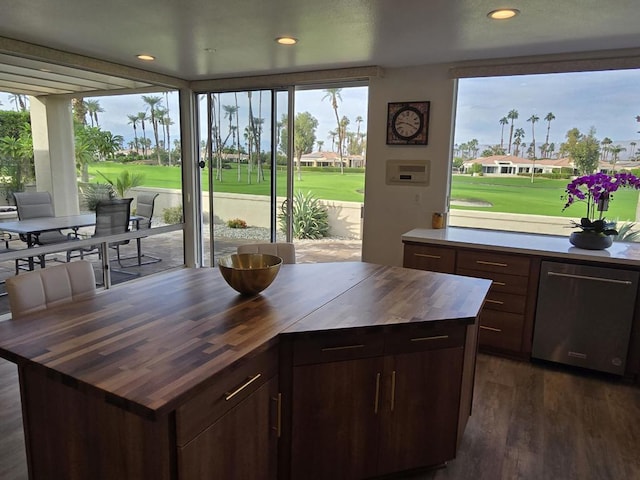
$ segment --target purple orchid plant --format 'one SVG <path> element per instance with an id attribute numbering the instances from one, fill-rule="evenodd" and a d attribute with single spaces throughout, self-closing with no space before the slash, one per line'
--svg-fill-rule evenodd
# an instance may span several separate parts
<path id="1" fill-rule="evenodd" d="M 613 200 L 613 193 L 620 188 L 629 188 L 640 189 L 640 178 L 630 173 L 623 173 L 612 174 L 596 173 L 578 177 L 567 185 L 566 193 L 562 198 L 566 200 L 563 211 L 578 201 L 586 202 L 587 207 L 586 216 L 582 218 L 580 223 L 573 222 L 575 227 L 580 227 L 583 231 L 610 235 L 617 235 L 616 222 L 607 222 L 604 217 L 604 212 L 608 210 L 609 202 Z"/>

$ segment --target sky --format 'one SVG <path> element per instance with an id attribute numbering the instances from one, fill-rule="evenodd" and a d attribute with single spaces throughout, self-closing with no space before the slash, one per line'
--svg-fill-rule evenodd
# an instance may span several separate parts
<path id="1" fill-rule="evenodd" d="M 134 115 L 147 109 L 141 95 L 124 95 L 120 96 L 88 97 L 84 99 L 98 100 L 103 112 L 98 114 L 99 126 L 104 130 L 109 130 L 115 135 L 121 135 L 125 140 L 125 147 L 134 137 L 133 128 L 128 123 L 128 115 Z M 328 99 L 322 99 L 325 95 L 324 90 L 300 90 L 296 92 L 296 113 L 307 111 L 317 119 L 319 124 L 316 134 L 317 140 L 324 141 L 323 150 L 331 150 L 331 141 L 328 131 L 336 129 L 335 114 Z M 347 116 L 350 120 L 349 130 L 356 132 L 355 118 L 359 116 L 364 119 L 360 126 L 361 132 L 366 132 L 368 93 L 367 87 L 349 87 L 343 88 L 340 94 L 342 99 L 338 101 L 338 113 L 340 117 Z M 178 96 L 177 92 L 168 92 L 168 104 L 164 93 L 146 95 L 151 96 L 162 96 L 164 108 L 169 107 L 169 113 L 175 124 L 171 126 L 171 140 L 179 139 Z M 248 116 L 248 108 L 247 93 L 238 93 L 238 102 L 240 118 L 240 129 L 244 130 Z M 206 131 L 206 99 L 202 95 L 199 103 L 201 111 L 200 118 L 200 127 L 202 139 Z M 7 93 L 0 93 L 0 110 L 15 110 L 15 106 Z M 263 94 L 261 118 L 268 118 L 270 114 L 268 92 Z M 258 104 L 259 94 L 253 91 L 253 117 L 259 117 Z M 234 94 L 223 94 L 222 105 L 235 105 Z M 278 109 L 286 113 L 286 103 L 279 101 L 287 97 L 283 93 L 278 96 L 279 104 Z M 147 138 L 153 136 L 151 127 L 147 124 Z M 226 128 L 228 124 L 223 111 L 222 123 Z M 141 129 L 138 124 L 138 137 L 142 136 Z M 277 118 L 282 118 L 279 110 Z M 266 131 L 263 137 L 269 138 Z"/>
<path id="2" fill-rule="evenodd" d="M 455 137 L 456 145 L 476 138 L 481 145 L 500 145 L 501 126 L 499 120 L 513 110 L 517 110 L 520 116 L 514 123 L 514 128 L 523 128 L 525 132 L 524 142 L 529 144 L 532 138 L 531 123 L 526 121 L 534 114 L 540 118 L 534 126 L 537 146 L 545 142 L 547 123 L 543 119 L 550 111 L 556 118 L 551 123 L 549 142 L 555 142 L 556 150 L 565 139 L 567 131 L 575 127 L 585 134 L 594 126 L 598 140 L 608 137 L 615 143 L 635 141 L 640 145 L 640 124 L 635 119 L 640 113 L 640 70 L 610 71 L 461 79 L 459 85 Z M 505 126 L 505 144 L 508 143 L 509 126 Z M 622 152 L 621 159 L 630 153 Z"/>

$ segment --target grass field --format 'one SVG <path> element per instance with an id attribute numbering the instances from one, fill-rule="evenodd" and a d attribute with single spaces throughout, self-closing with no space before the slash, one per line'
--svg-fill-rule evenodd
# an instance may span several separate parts
<path id="1" fill-rule="evenodd" d="M 563 212 L 564 201 L 560 198 L 564 195 L 568 181 L 543 178 L 536 178 L 532 184 L 529 177 L 497 177 L 454 175 L 452 179 L 451 201 L 484 202 L 491 206 L 464 206 L 452 205 L 452 209 L 476 210 L 509 213 L 572 217 L 580 217 L 586 214 L 586 207 L 582 204 L 576 204 Z M 342 175 L 338 172 L 333 173 L 303 171 L 301 182 L 295 175 L 294 185 L 296 190 L 310 191 L 318 198 L 329 200 L 359 202 L 364 202 L 364 173 L 350 173 Z M 89 166 L 89 171 L 95 181 L 104 181 L 95 171 L 99 171 L 114 180 L 123 169 L 145 175 L 144 186 L 181 189 L 181 171 L 179 167 L 161 167 L 149 165 L 124 164 L 112 162 L 103 162 Z M 246 165 L 242 165 L 241 182 L 237 182 L 237 172 L 235 168 L 223 170 L 223 180 L 214 182 L 214 191 L 218 192 L 268 195 L 270 190 L 269 177 L 270 171 L 265 171 L 266 181 L 257 183 L 254 172 L 251 185 L 247 183 Z M 615 193 L 607 217 L 611 219 L 626 220 L 635 220 L 639 190 L 621 189 Z M 285 172 L 280 170 L 277 174 L 277 185 L 278 195 L 284 196 L 286 191 Z M 208 173 L 203 171 L 202 185 L 204 189 L 208 189 Z"/>
<path id="2" fill-rule="evenodd" d="M 301 181 L 294 175 L 294 188 L 304 192 L 311 191 L 318 198 L 329 200 L 357 202 L 364 202 L 364 173 L 332 173 L 303 171 Z M 181 189 L 181 169 L 177 167 L 164 167 L 149 165 L 125 164 L 110 162 L 100 162 L 89 166 L 89 172 L 94 182 L 104 182 L 103 178 L 97 174 L 98 171 L 114 181 L 119 172 L 126 169 L 131 173 L 141 173 L 145 176 L 144 186 L 177 189 Z M 222 181 L 214 181 L 214 191 L 224 193 L 242 193 L 258 195 L 269 195 L 270 189 L 270 170 L 265 170 L 265 181 L 257 183 L 255 171 L 252 176 L 250 185 L 247 181 L 246 165 L 242 165 L 241 176 L 241 181 L 237 182 L 237 169 L 222 169 L 223 174 Z M 286 179 L 284 170 L 278 170 L 277 175 L 277 193 L 281 196 L 286 196 Z M 208 189 L 208 171 L 202 170 L 202 185 L 204 190 Z"/>

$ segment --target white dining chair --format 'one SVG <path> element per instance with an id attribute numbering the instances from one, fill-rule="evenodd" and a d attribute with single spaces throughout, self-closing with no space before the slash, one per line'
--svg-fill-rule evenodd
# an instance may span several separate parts
<path id="1" fill-rule="evenodd" d="M 285 264 L 296 264 L 296 256 L 294 244 L 289 242 L 276 242 L 272 243 L 256 243 L 237 246 L 237 254 L 246 253 L 261 253 L 275 255 L 281 257 Z"/>
<path id="2" fill-rule="evenodd" d="M 81 260 L 32 271 L 6 279 L 6 290 L 8 295 L 11 314 L 13 319 L 18 319 L 25 315 L 75 300 L 81 297 L 94 294 L 96 290 L 96 282 L 94 272 L 91 263 L 85 260 Z"/>

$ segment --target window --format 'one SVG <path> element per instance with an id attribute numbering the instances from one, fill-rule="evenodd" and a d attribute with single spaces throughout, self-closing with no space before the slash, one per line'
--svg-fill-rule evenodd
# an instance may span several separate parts
<path id="1" fill-rule="evenodd" d="M 571 177 L 584 173 L 576 159 L 574 147 L 589 140 L 598 154 L 594 171 L 610 172 L 629 171 L 640 174 L 640 150 L 636 147 L 640 141 L 640 93 L 637 88 L 640 81 L 640 70 L 616 70 L 610 71 L 547 74 L 459 79 L 453 156 L 455 168 L 452 175 L 449 225 L 564 235 L 570 234 L 571 219 L 577 220 L 585 214 L 580 205 L 574 205 L 563 211 L 564 203 L 561 198 Z M 607 216 L 620 222 L 635 222 L 638 202 L 638 190 L 619 189 Z"/>

